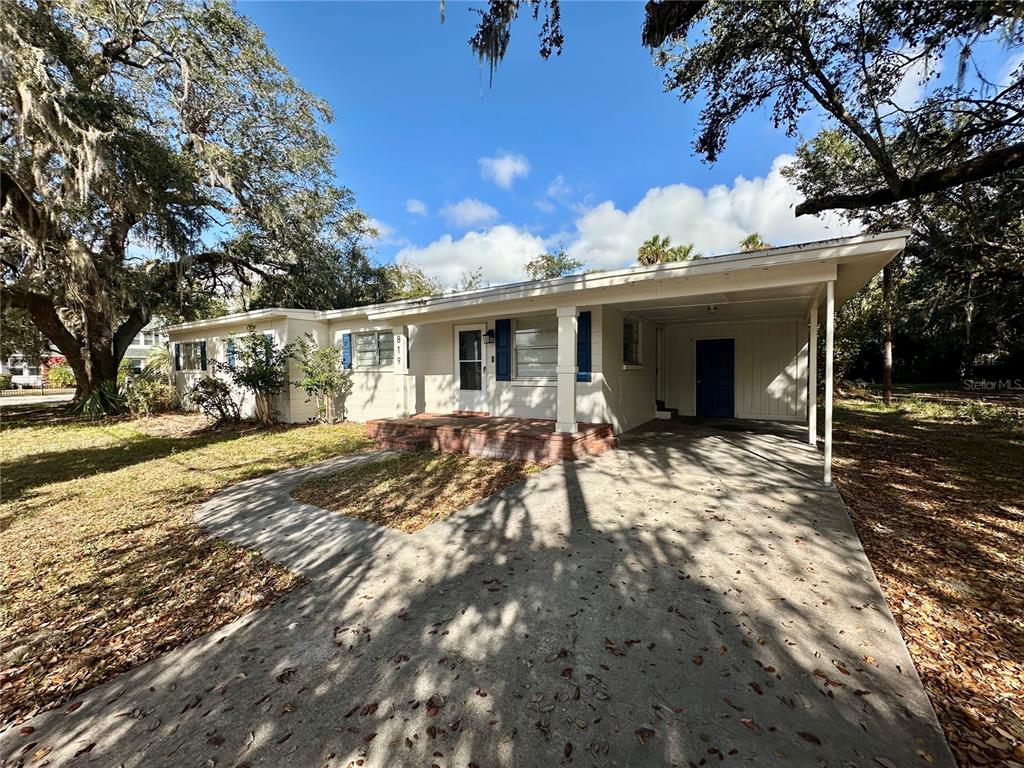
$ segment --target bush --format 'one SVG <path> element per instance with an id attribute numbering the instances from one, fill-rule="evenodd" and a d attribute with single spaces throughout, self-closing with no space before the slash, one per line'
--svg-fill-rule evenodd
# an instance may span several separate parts
<path id="1" fill-rule="evenodd" d="M 100 388 L 89 393 L 72 405 L 72 411 L 87 418 L 94 419 L 100 419 L 112 415 L 116 415 L 124 412 L 127 406 L 124 397 L 112 382 L 105 382 Z"/>
<path id="2" fill-rule="evenodd" d="M 133 381 L 128 388 L 126 394 L 127 409 L 134 415 L 139 416 L 149 416 L 174 410 L 179 406 L 179 399 L 176 389 L 169 385 L 142 378 Z"/>
<path id="3" fill-rule="evenodd" d="M 72 370 L 67 363 L 58 363 L 49 368 L 46 378 L 48 386 L 58 388 L 69 388 L 75 386 L 76 379 Z"/>
<path id="4" fill-rule="evenodd" d="M 345 403 L 353 388 L 351 372 L 343 368 L 340 349 L 330 346 L 318 348 L 311 334 L 307 334 L 298 341 L 296 357 L 303 375 L 301 380 L 293 382 L 293 385 L 304 390 L 308 396 L 306 402 L 314 399 L 317 410 L 317 419 L 327 423 L 335 422 L 336 414 L 340 414 L 341 420 L 345 419 Z"/>
<path id="5" fill-rule="evenodd" d="M 195 383 L 189 390 L 187 394 L 187 399 L 194 407 L 221 422 L 231 421 L 238 422 L 240 418 L 240 409 L 233 396 L 230 385 L 223 380 L 215 377 L 204 377 Z"/>
<path id="6" fill-rule="evenodd" d="M 9 390 L 13 388 L 12 379 L 12 375 L 4 373 L 6 374 L 0 374 L 0 391 L 4 391 Z"/>
<path id="7" fill-rule="evenodd" d="M 265 425 L 272 424 L 276 416 L 272 402 L 288 385 L 288 362 L 293 356 L 293 344 L 277 347 L 272 337 L 256 331 L 255 326 L 249 324 L 246 334 L 235 338 L 236 349 L 234 366 L 213 361 L 213 370 L 225 373 L 239 389 L 253 392 L 257 418 Z"/>

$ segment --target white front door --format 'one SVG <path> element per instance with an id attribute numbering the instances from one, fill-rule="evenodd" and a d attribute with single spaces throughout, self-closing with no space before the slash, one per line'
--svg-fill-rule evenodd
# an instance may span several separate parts
<path id="1" fill-rule="evenodd" d="M 484 324 L 454 326 L 454 381 L 456 410 L 484 412 L 489 412 L 487 401 L 486 373 L 487 369 L 484 353 L 484 336 L 486 328 Z"/>

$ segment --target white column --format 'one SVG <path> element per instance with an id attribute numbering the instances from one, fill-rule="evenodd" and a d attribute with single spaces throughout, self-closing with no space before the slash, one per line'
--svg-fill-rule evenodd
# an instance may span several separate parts
<path id="1" fill-rule="evenodd" d="M 577 368 L 576 359 L 577 337 L 577 312 L 575 306 L 557 307 L 557 368 L 556 432 L 573 433 L 578 431 L 576 416 L 576 382 Z"/>
<path id="2" fill-rule="evenodd" d="M 832 482 L 832 432 L 833 410 L 833 371 L 834 349 L 834 312 L 835 306 L 834 287 L 835 281 L 830 279 L 827 283 L 826 304 L 825 393 L 824 414 L 824 483 L 830 486 Z"/>
<path id="3" fill-rule="evenodd" d="M 817 383 L 816 379 L 817 369 L 817 327 L 818 323 L 817 296 L 809 311 L 809 347 L 807 384 L 808 388 L 807 396 L 808 412 L 808 444 L 816 447 L 817 433 L 817 400 L 816 391 Z"/>
<path id="4" fill-rule="evenodd" d="M 408 341 L 408 330 L 406 326 L 394 326 L 392 330 L 394 335 L 393 376 L 394 383 L 395 417 L 404 418 L 410 416 L 408 401 L 409 388 Z"/>

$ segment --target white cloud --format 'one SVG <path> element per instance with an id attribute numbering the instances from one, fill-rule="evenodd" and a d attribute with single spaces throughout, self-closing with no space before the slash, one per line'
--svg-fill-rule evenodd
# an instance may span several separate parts
<path id="1" fill-rule="evenodd" d="M 373 239 L 382 244 L 387 245 L 404 245 L 408 243 L 407 239 L 398 235 L 397 231 L 394 228 L 382 221 L 373 217 L 368 217 L 368 224 L 376 230 L 378 234 Z"/>
<path id="2" fill-rule="evenodd" d="M 556 207 L 554 202 L 558 202 L 567 205 L 573 192 L 572 188 L 565 180 L 563 175 L 559 174 L 548 184 L 544 197 L 536 201 L 535 206 L 544 213 L 553 213 Z"/>
<path id="3" fill-rule="evenodd" d="M 795 217 L 793 207 L 802 197 L 781 173 L 782 168 L 794 160 L 792 156 L 783 155 L 776 157 L 767 176 L 750 179 L 740 176 L 730 186 L 718 185 L 705 191 L 683 184 L 652 188 L 634 207 L 627 211 L 620 209 L 611 201 L 605 201 L 585 211 L 577 221 L 574 239 L 567 246 L 568 253 L 596 267 L 624 266 L 635 262 L 637 247 L 654 234 L 669 235 L 674 243 L 693 243 L 705 256 L 737 251 L 740 239 L 755 231 L 774 244 L 781 245 L 841 236 L 855 232 L 856 228 L 833 215 L 822 217 Z"/>
<path id="4" fill-rule="evenodd" d="M 567 199 L 572 194 L 572 188 L 565 180 L 563 175 L 559 174 L 549 184 L 546 191 L 547 197 L 563 201 Z"/>
<path id="5" fill-rule="evenodd" d="M 466 198 L 452 204 L 446 204 L 439 212 L 451 225 L 459 227 L 468 227 L 491 224 L 500 216 L 498 210 L 486 203 L 474 198 Z"/>
<path id="6" fill-rule="evenodd" d="M 485 179 L 492 181 L 502 188 L 510 189 L 515 179 L 528 176 L 530 169 L 530 164 L 524 155 L 500 151 L 495 157 L 483 157 L 478 159 L 481 175 Z"/>
<path id="7" fill-rule="evenodd" d="M 1018 68 L 1024 65 L 1024 50 L 1014 55 L 1009 57 L 1006 62 L 997 79 L 997 84 L 1002 87 L 1008 87 L 1013 82 L 1013 76 Z"/>
<path id="8" fill-rule="evenodd" d="M 738 251 L 740 239 L 755 231 L 777 246 L 854 234 L 858 228 L 834 215 L 796 218 L 792 209 L 802 198 L 780 171 L 795 159 L 789 155 L 776 156 L 766 176 L 753 178 L 738 177 L 729 185 L 720 185 L 704 190 L 683 184 L 652 188 L 628 211 L 609 200 L 582 210 L 574 229 L 553 234 L 545 238 L 504 223 L 482 231 L 470 231 L 457 240 L 449 233 L 423 247 L 408 246 L 399 251 L 395 259 L 411 261 L 449 285 L 457 284 L 463 273 L 482 267 L 484 281 L 498 283 L 524 279 L 523 265 L 539 253 L 563 243 L 568 253 L 594 267 L 605 268 L 635 265 L 638 245 L 655 234 L 669 235 L 674 243 L 693 243 L 705 256 Z"/>
<path id="9" fill-rule="evenodd" d="M 482 275 L 485 282 L 507 282 L 524 279 L 523 265 L 547 248 L 542 238 L 503 224 L 484 231 L 470 231 L 457 241 L 447 234 L 424 247 L 406 247 L 396 254 L 396 261 L 407 260 L 422 267 L 426 273 L 435 276 L 448 285 L 456 285 L 463 274 L 482 267 Z"/>
<path id="10" fill-rule="evenodd" d="M 420 201 L 421 200 L 411 198 L 406 201 L 406 211 L 412 214 L 419 215 L 427 215 L 427 207 L 424 202 Z"/>

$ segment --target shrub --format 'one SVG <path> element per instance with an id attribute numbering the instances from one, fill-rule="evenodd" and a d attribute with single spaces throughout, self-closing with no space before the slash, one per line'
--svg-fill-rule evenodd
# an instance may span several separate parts
<path id="1" fill-rule="evenodd" d="M 233 396 L 230 385 L 222 379 L 215 377 L 204 377 L 197 381 L 189 390 L 187 394 L 187 400 L 199 410 L 215 418 L 219 422 L 232 421 L 236 422 L 240 420 L 240 408 Z"/>
<path id="2" fill-rule="evenodd" d="M 254 396 L 257 418 L 265 425 L 272 424 L 276 415 L 273 408 L 273 401 L 288 385 L 288 362 L 292 356 L 292 345 L 278 347 L 272 337 L 256 331 L 255 326 L 249 325 L 245 335 L 236 338 L 235 366 L 213 362 L 213 370 L 225 373 L 239 389 L 251 391 Z"/>
<path id="3" fill-rule="evenodd" d="M 3 373 L 5 374 L 0 374 L 0 391 L 4 391 L 9 390 L 13 388 L 12 380 L 12 376 L 9 374 Z"/>
<path id="4" fill-rule="evenodd" d="M 58 363 L 49 368 L 46 379 L 49 386 L 57 388 L 67 388 L 75 386 L 75 377 L 73 371 L 67 363 Z"/>
<path id="5" fill-rule="evenodd" d="M 345 403 L 353 388 L 351 373 L 343 368 L 340 349 L 333 346 L 318 348 L 311 334 L 307 334 L 298 343 L 296 356 L 303 375 L 302 379 L 292 382 L 294 386 L 303 389 L 308 396 L 306 402 L 314 399 L 317 409 L 317 419 L 332 424 L 336 419 L 336 414 L 340 414 L 342 420 L 345 416 Z"/>
<path id="6" fill-rule="evenodd" d="M 94 419 L 99 419 L 125 412 L 126 408 L 126 402 L 124 397 L 112 382 L 106 382 L 100 388 L 89 393 L 72 405 L 72 411 L 87 418 Z"/>
<path id="7" fill-rule="evenodd" d="M 127 389 L 126 394 L 126 401 L 128 409 L 134 416 L 149 416 L 174 410 L 179 406 L 179 399 L 176 389 L 169 385 L 143 378 L 139 378 L 133 381 Z"/>

